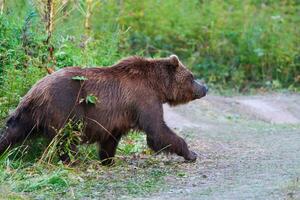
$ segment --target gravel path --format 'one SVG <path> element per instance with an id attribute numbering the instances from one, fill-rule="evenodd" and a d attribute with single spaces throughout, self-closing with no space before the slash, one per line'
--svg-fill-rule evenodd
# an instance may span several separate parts
<path id="1" fill-rule="evenodd" d="M 223 199 L 294 199 L 300 199 L 300 99 L 300 95 L 294 94 L 272 94 L 260 96 L 242 96 L 232 97 L 210 96 L 183 106 L 172 108 L 164 107 L 166 123 L 186 138 L 189 144 L 200 156 L 196 163 L 181 164 L 180 167 L 185 176 L 181 178 L 175 177 L 167 177 L 168 188 L 162 192 L 151 196 L 149 199 Z"/>

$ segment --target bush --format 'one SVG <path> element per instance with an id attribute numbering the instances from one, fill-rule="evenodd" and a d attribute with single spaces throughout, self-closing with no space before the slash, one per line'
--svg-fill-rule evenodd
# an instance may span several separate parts
<path id="1" fill-rule="evenodd" d="M 127 39 L 132 53 L 143 49 L 145 54 L 164 56 L 174 52 L 184 59 L 188 66 L 200 77 L 211 83 L 230 86 L 237 88 L 265 86 L 275 81 L 284 87 L 293 86 L 299 86 L 300 60 L 300 29 L 298 25 L 300 21 L 299 11 L 300 5 L 299 1 L 265 1 L 261 0 L 251 1 L 241 1 L 231 0 L 227 1 L 213 0 L 192 0 L 188 1 L 172 0 L 158 1 L 141 1 L 137 2 L 127 1 L 123 7 L 125 13 L 119 20 L 120 24 L 131 28 L 132 32 Z"/>
<path id="2" fill-rule="evenodd" d="M 19 12 L 24 21 L 19 20 L 15 20 L 15 16 L 9 13 L 6 15 L 0 15 L 0 108 L 0 122 L 6 117 L 10 109 L 14 108 L 23 96 L 37 80 L 46 75 L 46 67 L 52 67 L 56 70 L 68 66 L 81 66 L 85 67 L 110 65 L 117 61 L 122 54 L 118 53 L 120 32 L 117 25 L 103 34 L 92 32 L 90 36 L 83 35 L 80 29 L 75 29 L 66 35 L 65 29 L 57 29 L 49 45 L 45 41 L 47 37 L 42 19 L 38 15 L 29 5 L 24 4 L 24 9 L 28 12 Z M 54 56 L 50 59 L 49 47 L 54 48 Z M 70 25 L 74 22 L 66 18 L 62 23 Z M 56 27 L 63 27 L 59 22 Z M 78 14 L 74 13 L 75 20 Z"/>

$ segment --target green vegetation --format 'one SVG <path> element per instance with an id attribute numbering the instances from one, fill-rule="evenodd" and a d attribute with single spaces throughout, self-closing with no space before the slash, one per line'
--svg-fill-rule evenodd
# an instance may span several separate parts
<path id="1" fill-rule="evenodd" d="M 240 91 L 246 91 L 250 88 L 286 89 L 299 92 L 300 84 L 300 2 L 296 0 L 247 0 L 243 1 L 233 0 L 224 1 L 218 0 L 155 0 L 151 1 L 115 0 L 53 0 L 50 6 L 43 0 L 0 0 L 0 127 L 2 127 L 5 119 L 35 82 L 52 70 L 56 70 L 68 66 L 109 66 L 124 56 L 135 55 L 154 57 L 168 56 L 176 53 L 198 78 L 203 79 L 212 86 L 221 90 L 230 88 Z M 186 173 L 176 172 L 176 167 L 163 168 L 146 148 L 144 136 L 139 133 L 132 133 L 119 145 L 116 166 L 110 168 L 102 167 L 97 160 L 96 146 L 81 147 L 79 157 L 72 160 L 79 160 L 80 164 L 74 167 L 62 165 L 53 153 L 59 141 L 49 150 L 45 151 L 46 141 L 40 140 L 34 143 L 34 149 L 28 147 L 33 146 L 30 141 L 18 148 L 8 152 L 0 157 L 0 198 L 21 199 L 32 198 L 45 199 L 60 196 L 67 198 L 85 198 L 104 195 L 112 196 L 119 195 L 143 195 L 150 191 L 156 191 L 162 187 L 164 174 L 170 173 L 183 178 Z M 59 132 L 71 139 L 79 132 L 73 132 L 73 127 L 67 127 Z M 90 93 L 83 101 L 93 104 L 98 100 Z M 73 77 L 74 81 L 85 81 L 86 77 Z M 63 143 L 68 147 L 69 143 Z"/>
<path id="2" fill-rule="evenodd" d="M 124 139 L 119 147 L 115 165 L 111 167 L 103 167 L 98 160 L 95 146 L 82 146 L 79 153 L 76 158 L 77 164 L 73 166 L 63 165 L 58 159 L 53 146 L 59 144 L 60 139 L 55 141 L 46 153 L 46 157 L 42 155 L 46 145 L 44 140 L 37 144 L 31 145 L 29 141 L 21 147 L 12 150 L 1 156 L 0 161 L 0 199 L 6 198 L 17 199 L 30 199 L 34 198 L 43 199 L 52 199 L 58 197 L 68 199 L 73 198 L 77 199 L 88 198 L 98 198 L 99 196 L 110 197 L 129 195 L 131 196 L 140 195 L 146 195 L 150 192 L 157 191 L 163 188 L 164 176 L 173 173 L 155 158 L 148 154 L 145 154 L 149 151 L 144 147 L 145 139 L 141 134 L 133 133 Z M 132 142 L 136 142 L 137 145 L 133 147 Z M 65 130 L 69 131 L 69 125 Z M 176 168 L 174 173 L 176 174 Z"/>
<path id="3" fill-rule="evenodd" d="M 124 56 L 133 55 L 140 55 L 158 57 L 176 53 L 193 72 L 200 78 L 220 89 L 232 88 L 238 90 L 244 91 L 250 88 L 264 87 L 274 89 L 287 89 L 299 91 L 300 75 L 300 38 L 299 15 L 300 5 L 299 1 L 268 1 L 260 0 L 234 1 L 207 1 L 191 0 L 187 2 L 178 0 L 152 1 L 116 1 L 112 0 L 104 1 L 70 1 L 54 0 L 53 8 L 56 14 L 50 19 L 46 17 L 48 11 L 42 1 L 13 0 L 5 2 L 0 20 L 0 103 L 4 108 L 0 110 L 0 117 L 4 118 L 35 81 L 46 74 L 45 66 L 55 70 L 67 66 L 104 66 L 111 65 Z M 52 29 L 47 28 L 51 21 Z"/>
<path id="4" fill-rule="evenodd" d="M 125 13 L 133 13 L 129 16 L 125 16 L 120 19 L 123 24 L 132 28 L 132 33 L 129 37 L 129 42 L 134 52 L 144 48 L 146 54 L 155 55 L 167 55 L 173 52 L 177 53 L 196 74 L 210 83 L 221 85 L 225 87 L 230 86 L 239 89 L 264 86 L 274 88 L 299 86 L 300 56 L 300 29 L 298 25 L 300 21 L 299 11 L 300 7 L 299 1 L 274 1 L 255 0 L 237 1 L 233 0 L 227 1 L 203 1 L 195 0 L 187 1 L 173 0 L 171 1 L 141 1 L 133 7 L 128 2 Z"/>

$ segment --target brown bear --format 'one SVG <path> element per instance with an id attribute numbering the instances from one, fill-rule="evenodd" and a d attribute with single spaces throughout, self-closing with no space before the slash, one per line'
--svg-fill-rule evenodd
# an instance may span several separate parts
<path id="1" fill-rule="evenodd" d="M 129 57 L 108 68 L 91 68 L 67 67 L 48 75 L 36 83 L 24 97 L 14 112 L 8 119 L 0 139 L 0 154 L 13 145 L 24 140 L 32 135 L 42 133 L 51 139 L 56 135 L 58 130 L 62 129 L 70 119 L 74 121 L 81 120 L 85 123 L 81 143 L 99 143 L 99 155 L 104 164 L 111 164 L 121 137 L 133 129 L 142 131 L 146 133 L 148 146 L 156 152 L 161 150 L 183 156 L 186 160 L 193 161 L 197 158 L 196 153 L 190 151 L 184 139 L 176 135 L 164 122 L 162 104 L 167 103 L 173 105 L 183 104 L 205 96 L 208 90 L 206 86 L 196 82 L 193 75 L 179 60 L 177 56 L 173 55 L 167 58 L 157 59 L 148 59 L 140 57 Z M 66 154 L 60 157 L 64 161 L 70 160 Z M 86 101 L 88 97 L 95 97 L 92 103 Z M 77 144 L 73 144 L 74 152 Z"/>

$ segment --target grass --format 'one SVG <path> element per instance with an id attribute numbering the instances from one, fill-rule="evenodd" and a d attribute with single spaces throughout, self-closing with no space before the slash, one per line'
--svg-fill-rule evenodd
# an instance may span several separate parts
<path id="1" fill-rule="evenodd" d="M 66 199 L 78 199 L 87 198 L 131 196 L 144 196 L 152 192 L 158 191 L 162 189 L 165 183 L 164 176 L 171 173 L 170 169 L 161 165 L 159 160 L 148 152 L 151 152 L 146 148 L 144 135 L 134 132 L 121 141 L 116 158 L 116 164 L 111 167 L 102 166 L 96 155 L 96 147 L 92 145 L 88 146 L 82 146 L 80 150 L 80 155 L 78 164 L 74 166 L 63 165 L 60 161 L 54 159 L 50 162 L 45 162 L 40 159 L 46 145 L 42 140 L 34 141 L 24 144 L 24 146 L 9 151 L 0 158 L 0 191 L 5 192 L 7 198 L 14 199 L 52 199 L 60 197 Z M 34 150 L 31 146 L 35 145 Z"/>
<path id="2" fill-rule="evenodd" d="M 284 188 L 284 192 L 286 192 L 287 199 L 289 200 L 296 199 L 300 197 L 300 182 L 299 177 L 296 177 L 296 178 L 288 182 Z"/>

